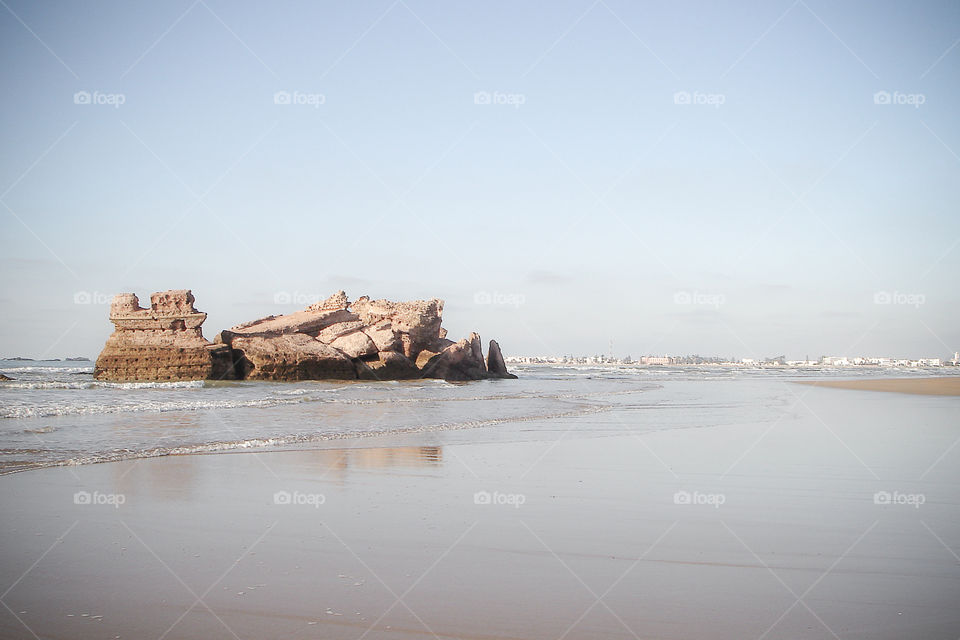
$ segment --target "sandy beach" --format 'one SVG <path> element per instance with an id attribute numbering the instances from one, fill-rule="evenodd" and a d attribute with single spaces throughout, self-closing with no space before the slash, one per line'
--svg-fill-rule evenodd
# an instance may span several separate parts
<path id="1" fill-rule="evenodd" d="M 867 405 L 858 396 L 815 387 L 796 394 L 785 383 L 715 382 L 651 390 L 648 403 L 597 416 L 498 425 L 492 428 L 349 440 L 292 451 L 178 456 L 22 472 L 0 479 L 2 601 L 0 635 L 5 638 L 671 638 L 955 638 L 960 630 L 960 512 L 955 399 L 879 394 Z M 697 411 L 706 394 L 720 394 L 736 411 L 718 409 L 710 427 L 664 428 L 676 413 Z M 760 415 L 748 404 L 762 383 L 774 412 Z"/>
<path id="2" fill-rule="evenodd" d="M 960 376 L 952 376 L 950 377 L 895 378 L 882 378 L 847 380 L 831 380 L 799 381 L 800 384 L 831 388 L 867 391 L 877 391 L 924 395 L 932 395 L 955 396 L 960 395 Z"/>

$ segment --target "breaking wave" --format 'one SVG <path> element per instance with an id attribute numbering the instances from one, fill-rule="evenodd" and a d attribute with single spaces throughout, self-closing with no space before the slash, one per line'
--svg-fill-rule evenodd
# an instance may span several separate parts
<path id="1" fill-rule="evenodd" d="M 39 373 L 65 373 L 69 374 L 84 373 L 93 373 L 93 364 L 83 367 L 69 367 L 47 366 L 26 366 L 0 367 L 0 373 L 8 374 Z"/>

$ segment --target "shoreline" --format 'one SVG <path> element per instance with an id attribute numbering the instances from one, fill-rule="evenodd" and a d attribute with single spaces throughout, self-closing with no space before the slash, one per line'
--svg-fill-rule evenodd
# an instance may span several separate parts
<path id="1" fill-rule="evenodd" d="M 949 396 L 960 396 L 960 376 L 942 377 L 898 378 L 876 378 L 852 380 L 827 380 L 793 381 L 798 384 L 828 388 L 865 391 L 872 391 L 918 395 Z"/>

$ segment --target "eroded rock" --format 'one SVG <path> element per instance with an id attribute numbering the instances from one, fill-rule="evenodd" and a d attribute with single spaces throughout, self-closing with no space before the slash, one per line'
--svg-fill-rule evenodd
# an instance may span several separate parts
<path id="1" fill-rule="evenodd" d="M 237 359 L 236 367 L 242 379 L 261 380 L 283 380 L 356 379 L 357 375 L 353 361 L 343 352 L 308 335 L 299 333 L 271 336 L 237 336 L 230 342 Z"/>
<path id="2" fill-rule="evenodd" d="M 427 360 L 421 368 L 423 377 L 437 378 L 456 381 L 475 380 L 489 377 L 482 352 L 479 334 L 471 333 L 469 337 L 452 344 Z"/>
<path id="3" fill-rule="evenodd" d="M 371 300 L 364 295 L 352 304 L 352 309 L 366 325 L 379 325 L 384 321 L 389 321 L 391 329 L 399 343 L 399 348 L 408 358 L 415 359 L 420 351 L 436 341 L 440 336 L 442 317 L 443 301 L 437 299 L 402 302 L 393 302 L 385 300 Z"/>
<path id="4" fill-rule="evenodd" d="M 392 351 L 378 352 L 376 360 L 361 360 L 357 363 L 358 377 L 365 380 L 393 380 L 416 379 L 422 377 L 420 371 L 414 363 L 400 353 Z"/>
<path id="5" fill-rule="evenodd" d="M 498 344 L 491 340 L 488 358 L 484 358 L 479 335 L 475 333 L 457 343 L 446 338 L 447 332 L 441 325 L 443 301 L 437 299 L 394 302 L 363 297 L 351 304 L 344 291 L 339 291 L 325 301 L 293 313 L 256 319 L 220 332 L 214 345 L 204 339 L 200 328 L 207 315 L 196 310 L 190 290 L 154 293 L 150 309 L 142 309 L 135 294 L 118 294 L 111 305 L 110 320 L 117 326 L 97 361 L 94 375 L 103 380 L 181 380 L 230 378 L 268 380 L 349 379 L 389 380 L 428 377 L 452 380 L 473 380 L 494 377 L 515 377 L 508 373 Z"/>
<path id="6" fill-rule="evenodd" d="M 228 347 L 211 343 L 203 337 L 201 327 L 207 314 L 197 311 L 193 306 L 194 298 L 190 290 L 171 290 L 152 294 L 150 309 L 141 308 L 137 296 L 131 293 L 117 295 L 111 304 L 110 319 L 116 327 L 95 363 L 94 376 L 97 380 L 115 381 L 179 381 L 234 378 L 232 353 Z"/>
<path id="7" fill-rule="evenodd" d="M 330 345 L 346 354 L 351 358 L 360 358 L 378 353 L 378 349 L 371 339 L 362 331 L 358 330 L 338 337 Z"/>
<path id="8" fill-rule="evenodd" d="M 487 364 L 487 371 L 490 376 L 511 379 L 517 379 L 516 375 L 509 373 L 506 366 L 500 347 L 496 340 L 490 340 L 488 349 Z"/>

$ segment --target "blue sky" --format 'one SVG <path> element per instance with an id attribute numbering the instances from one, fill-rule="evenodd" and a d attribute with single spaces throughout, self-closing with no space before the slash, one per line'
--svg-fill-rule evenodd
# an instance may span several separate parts
<path id="1" fill-rule="evenodd" d="M 960 271 L 960 119 L 960 5 L 953 2 L 631 2 L 612 0 L 465 3 L 410 0 L 338 3 L 148 2 L 37 3 L 6 1 L 0 9 L 2 152 L 0 159 L 0 355 L 95 357 L 110 331 L 106 303 L 114 292 L 191 288 L 207 318 L 206 335 L 245 320 L 293 310 L 343 287 L 352 297 L 443 298 L 452 337 L 474 330 L 499 340 L 507 353 L 605 353 L 612 338 L 616 354 L 695 353 L 748 357 L 856 354 L 946 357 L 959 348 L 957 276 Z"/>

